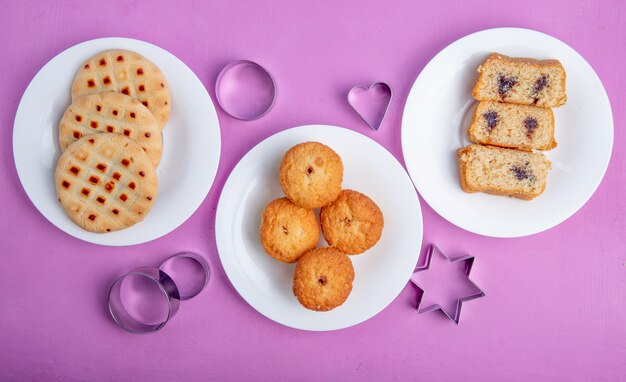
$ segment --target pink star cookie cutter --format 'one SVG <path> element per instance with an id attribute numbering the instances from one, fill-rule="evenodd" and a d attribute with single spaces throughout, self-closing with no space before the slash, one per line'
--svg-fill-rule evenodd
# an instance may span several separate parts
<path id="1" fill-rule="evenodd" d="M 469 255 L 463 255 L 452 258 L 447 257 L 436 245 L 431 244 L 427 251 L 424 264 L 416 267 L 410 280 L 419 288 L 419 294 L 417 300 L 417 309 L 419 314 L 433 311 L 440 310 L 451 320 L 457 325 L 459 322 L 462 304 L 467 301 L 485 296 L 485 292 L 469 279 L 469 275 L 474 261 L 474 257 Z M 437 254 L 441 255 L 447 261 L 451 263 L 463 263 L 462 270 L 462 277 L 466 277 L 466 282 L 471 286 L 472 292 L 464 293 L 456 297 L 456 302 L 452 310 L 446 308 L 443 304 L 434 302 L 424 303 L 424 294 L 428 292 L 428 287 L 424 285 L 425 289 L 418 283 L 416 275 L 420 272 L 430 269 L 432 257 Z M 450 280 L 441 280 L 442 283 Z"/>

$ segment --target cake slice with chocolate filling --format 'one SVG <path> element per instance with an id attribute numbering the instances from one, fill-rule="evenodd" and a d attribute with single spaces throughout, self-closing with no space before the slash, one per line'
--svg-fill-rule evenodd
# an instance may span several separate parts
<path id="1" fill-rule="evenodd" d="M 547 175 L 551 167 L 551 162 L 542 154 L 474 144 L 458 150 L 458 157 L 459 171 L 462 189 L 467 192 L 483 192 L 498 195 L 505 195 L 527 200 L 533 199 L 545 191 Z"/>
<path id="2" fill-rule="evenodd" d="M 539 60 L 527 58 L 513 58 L 493 52 L 478 69 L 479 76 L 473 90 L 473 96 L 478 100 L 486 100 L 545 107 L 558 107 L 566 103 L 566 74 L 564 68 L 558 60 Z"/>
<path id="3" fill-rule="evenodd" d="M 538 107 L 502 103 L 492 101 L 481 101 L 476 108 L 468 132 L 469 139 L 473 142 L 529 151 L 534 150 L 550 150 L 557 146 L 554 136 L 554 117 L 551 109 Z"/>

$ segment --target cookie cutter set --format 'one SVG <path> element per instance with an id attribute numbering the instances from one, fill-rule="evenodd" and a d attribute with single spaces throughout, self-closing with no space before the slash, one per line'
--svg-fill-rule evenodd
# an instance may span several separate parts
<path id="1" fill-rule="evenodd" d="M 194 252 L 181 252 L 168 258 L 158 267 L 140 267 L 117 278 L 109 289 L 108 302 L 109 311 L 113 319 L 120 327 L 129 332 L 137 334 L 147 334 L 159 331 L 175 316 L 179 309 L 181 301 L 188 300 L 196 296 L 205 288 L 210 278 L 210 267 L 204 258 Z"/>
<path id="2" fill-rule="evenodd" d="M 154 333 L 162 329 L 177 313 L 181 302 L 193 298 L 203 290 L 210 278 L 210 270 L 208 264 L 200 255 L 190 252 L 181 252 L 168 258 L 158 267 L 140 267 L 117 278 L 110 287 L 108 302 L 110 314 L 115 322 L 126 331 L 138 334 Z M 485 295 L 483 291 L 468 279 L 474 260 L 473 256 L 465 255 L 450 259 L 432 243 L 426 254 L 425 264 L 415 268 L 411 280 L 419 289 L 417 304 L 418 313 L 440 310 L 450 319 L 458 325 L 462 303 Z M 267 114 L 274 105 L 277 95 L 276 84 L 270 73 L 259 64 L 248 60 L 239 60 L 230 63 L 223 68 L 217 78 L 215 86 L 216 97 L 219 105 L 229 115 L 238 120 L 249 121 L 255 120 Z M 432 258 L 437 253 L 449 262 L 463 264 L 462 274 L 473 287 L 473 291 L 457 297 L 452 311 L 445 305 L 435 302 L 424 303 L 424 290 L 418 280 L 417 274 L 430 268 Z M 348 104 L 372 130 L 377 131 L 384 121 L 393 97 L 392 88 L 385 82 L 376 82 L 369 86 L 355 86 L 347 94 Z"/>
<path id="3" fill-rule="evenodd" d="M 277 93 L 276 83 L 270 72 L 257 63 L 249 60 L 237 60 L 226 65 L 220 72 L 216 80 L 215 87 L 216 99 L 222 110 L 235 119 L 246 121 L 256 120 L 267 114 L 271 109 L 276 101 Z M 351 89 L 347 96 L 348 104 L 371 129 L 377 131 L 383 123 L 391 102 L 393 93 L 391 88 L 387 83 L 377 82 L 368 87 L 356 86 Z"/>
<path id="4" fill-rule="evenodd" d="M 485 296 L 485 292 L 469 279 L 469 277 L 474 261 L 474 257 L 469 255 L 462 255 L 457 257 L 451 258 L 446 255 L 435 245 L 431 244 L 427 250 L 424 264 L 416 267 L 410 280 L 418 287 L 419 291 L 416 308 L 419 314 L 437 310 L 441 311 L 451 320 L 456 324 L 459 323 L 462 305 L 464 302 Z M 457 294 L 455 297 L 454 309 L 449 309 L 442 301 L 436 301 L 424 302 L 424 294 L 429 292 L 429 288 L 425 284 L 423 288 L 418 276 L 420 272 L 430 269 L 431 261 L 436 254 L 440 256 L 446 261 L 451 264 L 457 264 L 461 266 L 461 276 L 469 286 L 464 293 Z M 450 280 L 437 280 L 438 283 L 446 282 Z"/>

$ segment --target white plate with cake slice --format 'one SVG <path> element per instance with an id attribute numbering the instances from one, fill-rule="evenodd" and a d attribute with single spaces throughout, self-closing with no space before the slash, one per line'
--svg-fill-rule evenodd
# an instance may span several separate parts
<path id="1" fill-rule="evenodd" d="M 406 102 L 402 124 L 402 148 L 407 169 L 419 193 L 436 212 L 452 223 L 468 231 L 491 237 L 519 237 L 541 232 L 557 225 L 571 216 L 587 202 L 600 184 L 608 166 L 613 144 L 613 120 L 609 100 L 599 77 L 582 56 L 562 41 L 537 31 L 515 28 L 497 28 L 474 33 L 458 40 L 441 51 L 427 64 L 414 83 Z M 513 57 L 560 60 L 567 74 L 567 103 L 559 108 L 554 108 L 556 148 L 543 152 L 552 163 L 544 193 L 530 201 L 481 193 L 465 193 L 460 185 L 457 150 L 470 144 L 467 133 L 476 103 L 472 95 L 472 89 L 478 77 L 477 70 L 489 55 L 495 52 Z"/>
<path id="2" fill-rule="evenodd" d="M 217 171 L 220 154 L 220 130 L 216 112 L 210 97 L 202 83 L 189 67 L 176 57 L 162 48 L 142 41 L 125 38 L 102 38 L 75 45 L 60 53 L 46 64 L 31 81 L 22 98 L 14 121 L 13 142 L 14 158 L 19 178 L 25 191 L 38 210 L 54 225 L 68 234 L 85 241 L 98 244 L 115 246 L 139 244 L 156 239 L 169 233 L 187 220 L 198 208 L 210 190 Z M 166 77 L 171 96 L 171 115 L 163 130 L 163 152 L 161 162 L 156 170 L 159 181 L 158 196 L 151 210 L 141 222 L 123 230 L 101 234 L 87 231 L 72 222 L 57 199 L 54 177 L 55 167 L 61 154 L 58 126 L 64 112 L 71 102 L 70 93 L 75 76 L 86 60 L 98 53 L 110 49 L 123 49 L 139 53 L 157 65 Z"/>

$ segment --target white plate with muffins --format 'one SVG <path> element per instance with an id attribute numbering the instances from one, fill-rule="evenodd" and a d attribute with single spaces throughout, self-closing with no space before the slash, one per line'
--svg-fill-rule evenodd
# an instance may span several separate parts
<path id="1" fill-rule="evenodd" d="M 229 279 L 241 296 L 257 311 L 280 324 L 304 330 L 321 331 L 341 329 L 363 322 L 383 310 L 404 288 L 417 262 L 421 250 L 422 234 L 422 217 L 417 194 L 408 176 L 398 161 L 377 142 L 350 130 L 328 125 L 309 125 L 289 129 L 269 137 L 250 150 L 234 168 L 222 190 L 216 216 L 216 242 L 222 264 Z"/>
<path id="2" fill-rule="evenodd" d="M 452 43 L 433 58 L 422 71 L 414 83 L 406 103 L 402 125 L 402 147 L 407 169 L 421 196 L 442 217 L 465 230 L 491 237 L 520 237 L 544 231 L 561 223 L 583 206 L 599 186 L 609 163 L 613 142 L 613 120 L 609 101 L 600 79 L 583 57 L 562 41 L 539 32 L 516 28 L 499 28 L 474 33 Z"/>
<path id="3" fill-rule="evenodd" d="M 33 79 L 24 93 L 15 118 L 13 140 L 14 157 L 18 174 L 25 191 L 38 210 L 55 226 L 72 236 L 92 243 L 115 246 L 140 244 L 166 235 L 183 223 L 195 212 L 210 190 L 217 170 L 220 154 L 220 130 L 214 106 L 205 88 L 197 77 L 182 61 L 163 49 L 142 41 L 125 38 L 102 38 L 81 43 L 62 52 L 45 65 Z"/>

